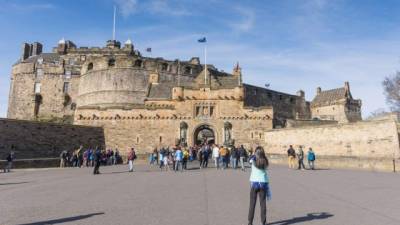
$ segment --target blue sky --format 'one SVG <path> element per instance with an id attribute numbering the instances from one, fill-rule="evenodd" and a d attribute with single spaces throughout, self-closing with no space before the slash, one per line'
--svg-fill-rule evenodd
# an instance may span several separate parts
<path id="1" fill-rule="evenodd" d="M 323 90 L 343 86 L 344 81 L 350 81 L 353 97 L 363 99 L 363 115 L 367 116 L 370 112 L 386 106 L 381 83 L 384 77 L 395 73 L 400 66 L 400 1 L 392 0 L 266 0 L 262 1 L 204 0 L 199 1 L 179 0 L 47 0 L 0 0 L 0 28 L 2 32 L 0 36 L 0 117 L 6 116 L 11 66 L 19 59 L 21 43 L 38 41 L 44 44 L 44 49 L 47 53 L 56 45 L 58 40 L 64 37 L 74 42 L 79 46 L 104 46 L 106 41 L 112 37 L 112 22 L 113 4 L 118 8 L 116 37 L 123 42 L 128 38 L 132 39 L 136 48 L 146 55 L 144 49 L 150 46 L 153 50 L 152 56 L 170 59 L 188 59 L 193 56 L 203 57 L 203 47 L 196 42 L 199 37 L 207 36 L 208 42 L 207 62 L 227 71 L 231 71 L 235 62 L 239 61 L 242 68 L 245 82 L 261 86 L 268 82 L 271 89 L 292 93 L 300 89 L 305 90 L 307 99 L 311 101 L 315 94 L 316 87 L 321 86 Z"/>

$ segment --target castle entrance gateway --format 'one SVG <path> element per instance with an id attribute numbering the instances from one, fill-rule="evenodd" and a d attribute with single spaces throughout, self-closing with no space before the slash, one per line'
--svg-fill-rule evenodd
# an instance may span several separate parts
<path id="1" fill-rule="evenodd" d="M 198 145 L 206 143 L 210 144 L 214 144 L 215 142 L 215 133 L 211 126 L 205 124 L 200 126 L 195 129 L 193 138 L 194 142 L 194 144 Z"/>

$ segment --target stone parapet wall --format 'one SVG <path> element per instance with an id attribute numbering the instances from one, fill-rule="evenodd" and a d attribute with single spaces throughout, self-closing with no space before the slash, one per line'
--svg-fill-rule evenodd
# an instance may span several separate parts
<path id="1" fill-rule="evenodd" d="M 373 171 L 394 172 L 400 172 L 400 159 L 386 158 L 357 157 L 335 156 L 326 156 L 316 155 L 315 167 L 317 170 L 332 169 L 357 169 Z M 288 165 L 288 160 L 286 154 L 274 154 L 272 153 L 268 155 L 269 162 L 273 164 L 284 165 Z M 307 169 L 308 169 L 307 161 L 305 158 L 304 163 Z"/>
<path id="2" fill-rule="evenodd" d="M 57 158 L 63 150 L 76 150 L 81 144 L 86 147 L 105 146 L 105 142 L 103 129 L 99 127 L 94 127 L 71 125 L 66 125 L 50 123 L 26 121 L 22 120 L 4 119 L 0 119 L 0 159 L 4 159 L 10 150 L 14 151 L 17 159 L 53 158 Z"/>
<path id="3" fill-rule="evenodd" d="M 352 123 L 348 124 L 330 125 L 308 127 L 296 128 L 273 130 L 265 132 L 265 146 L 268 152 L 276 154 L 285 154 L 290 144 L 297 149 L 299 145 L 303 145 L 305 152 L 311 146 L 317 155 L 322 156 L 331 156 L 367 158 L 376 159 L 384 158 L 391 159 L 400 157 L 399 142 L 399 136 L 396 122 L 392 120 L 384 120 L 382 121 L 376 121 Z"/>

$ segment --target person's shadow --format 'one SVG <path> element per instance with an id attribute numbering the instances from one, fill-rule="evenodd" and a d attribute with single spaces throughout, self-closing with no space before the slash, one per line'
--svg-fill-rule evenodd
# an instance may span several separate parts
<path id="1" fill-rule="evenodd" d="M 99 213 L 93 213 L 84 215 L 80 215 L 76 216 L 68 217 L 58 219 L 43 221 L 30 223 L 24 224 L 19 224 L 22 225 L 47 225 L 45 224 L 51 225 L 64 223 L 68 222 L 72 222 L 74 221 L 86 219 L 91 217 L 99 215 L 103 215 L 105 213 L 101 212 Z"/>
<path id="2" fill-rule="evenodd" d="M 291 219 L 284 220 L 272 222 L 273 223 L 268 223 L 268 225 L 288 225 L 305 222 L 315 220 L 319 220 L 326 219 L 335 215 L 326 212 L 322 212 L 320 213 L 309 213 L 305 216 L 299 217 L 295 217 Z"/>

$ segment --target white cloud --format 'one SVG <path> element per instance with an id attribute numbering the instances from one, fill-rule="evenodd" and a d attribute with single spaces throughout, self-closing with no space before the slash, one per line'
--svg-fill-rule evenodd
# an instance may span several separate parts
<path id="1" fill-rule="evenodd" d="M 24 13 L 37 11 L 54 9 L 56 8 L 55 5 L 48 3 L 41 3 L 33 4 L 25 2 L 16 2 L 2 1 L 0 0 L 0 6 L 1 4 L 0 12 L 13 12 Z"/>
<path id="2" fill-rule="evenodd" d="M 128 17 L 133 14 L 137 11 L 138 3 L 138 1 L 136 0 L 115 0 L 116 3 L 118 7 L 118 12 L 119 10 L 124 17 Z"/>
<path id="3" fill-rule="evenodd" d="M 234 18 L 238 17 L 239 18 L 238 20 L 230 21 L 228 23 L 229 27 L 230 27 L 236 32 L 237 32 L 241 33 L 250 31 L 254 26 L 256 21 L 256 14 L 254 10 L 247 8 L 239 7 L 235 7 L 234 10 L 238 15 L 239 16 L 233 16 Z"/>
<path id="4" fill-rule="evenodd" d="M 136 13 L 141 12 L 149 13 L 153 14 L 173 16 L 182 16 L 191 15 L 191 13 L 186 9 L 181 1 L 161 0 L 148 0 L 144 1 L 136 0 L 114 0 L 118 7 L 124 17 L 128 17 Z"/>

